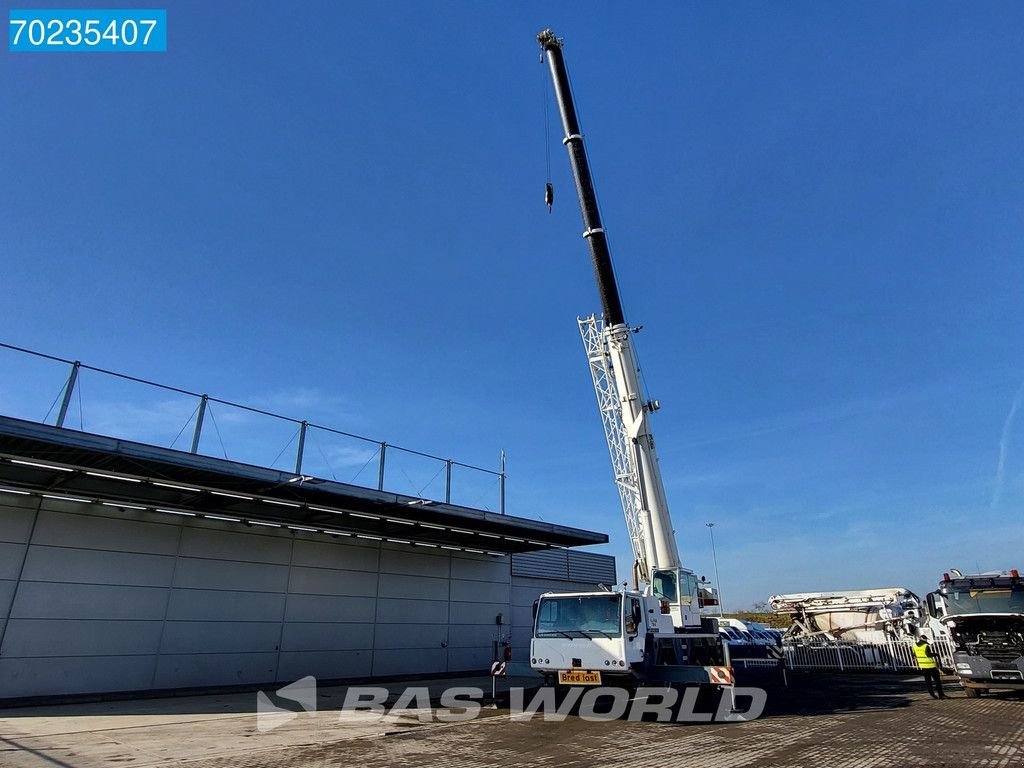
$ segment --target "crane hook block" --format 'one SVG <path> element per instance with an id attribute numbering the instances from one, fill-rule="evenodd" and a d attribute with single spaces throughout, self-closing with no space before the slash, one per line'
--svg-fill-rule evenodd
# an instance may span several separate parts
<path id="1" fill-rule="evenodd" d="M 551 207 L 555 200 L 555 186 L 550 181 L 544 185 L 544 203 L 548 208 L 548 213 L 551 213 Z"/>

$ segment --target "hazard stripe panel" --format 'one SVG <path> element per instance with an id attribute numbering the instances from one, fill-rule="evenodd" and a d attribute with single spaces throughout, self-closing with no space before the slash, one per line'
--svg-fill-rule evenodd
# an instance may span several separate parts
<path id="1" fill-rule="evenodd" d="M 715 667 L 706 667 L 711 683 L 726 685 L 732 685 L 734 682 L 732 667 L 725 667 L 717 666 Z"/>

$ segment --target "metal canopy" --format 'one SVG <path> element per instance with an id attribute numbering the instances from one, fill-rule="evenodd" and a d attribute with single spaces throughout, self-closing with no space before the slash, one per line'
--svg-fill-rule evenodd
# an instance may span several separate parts
<path id="1" fill-rule="evenodd" d="M 0 493 L 28 494 L 116 507 L 232 521 L 251 526 L 268 525 L 347 536 L 500 555 L 559 547 L 571 547 L 607 543 L 605 534 L 396 494 L 133 442 L 0 416 Z"/>

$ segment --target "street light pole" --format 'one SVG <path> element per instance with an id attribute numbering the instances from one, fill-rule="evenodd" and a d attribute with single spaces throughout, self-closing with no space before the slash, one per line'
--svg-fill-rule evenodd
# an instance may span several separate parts
<path id="1" fill-rule="evenodd" d="M 715 578 L 718 585 L 718 593 L 719 615 L 724 617 L 723 596 L 718 568 L 717 555 L 715 545 L 713 530 L 715 522 L 707 522 L 706 525 L 709 529 L 713 554 L 713 558 L 715 571 Z"/>

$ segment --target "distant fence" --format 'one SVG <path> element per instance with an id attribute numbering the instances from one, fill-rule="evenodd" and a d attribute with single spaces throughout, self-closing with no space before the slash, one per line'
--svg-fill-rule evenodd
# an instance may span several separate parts
<path id="1" fill-rule="evenodd" d="M 0 414 L 42 423 L 206 455 L 423 498 L 488 510 L 496 502 L 498 512 L 505 514 L 505 470 L 491 470 L 413 450 L 262 409 L 87 365 L 0 342 Z"/>
<path id="2" fill-rule="evenodd" d="M 880 643 L 866 643 L 844 642 L 816 644 L 784 643 L 783 648 L 786 665 L 792 669 L 815 669 L 841 671 L 882 671 L 905 672 L 918 670 L 912 639 Z M 929 642 L 929 644 L 940 665 L 950 669 L 954 668 L 953 654 L 954 646 L 948 639 Z"/>

